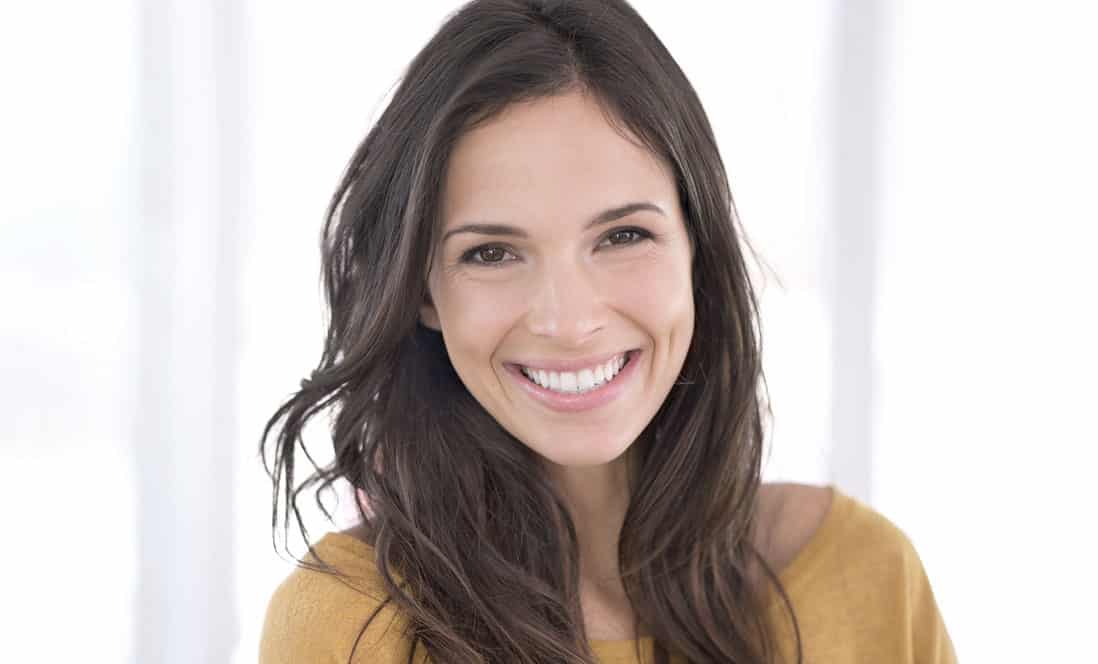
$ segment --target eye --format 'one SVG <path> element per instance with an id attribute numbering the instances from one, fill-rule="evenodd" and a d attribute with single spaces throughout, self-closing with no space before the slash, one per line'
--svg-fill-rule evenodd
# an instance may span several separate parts
<path id="1" fill-rule="evenodd" d="M 503 259 L 508 253 L 505 247 L 498 245 L 483 245 L 471 249 L 462 254 L 460 262 L 494 267 L 509 262 Z"/>
<path id="2" fill-rule="evenodd" d="M 609 242 L 609 246 L 626 246 L 636 244 L 645 239 L 653 237 L 651 233 L 639 228 L 620 228 L 612 231 L 606 236 L 604 242 Z"/>
<path id="3" fill-rule="evenodd" d="M 507 259 L 508 254 L 514 256 L 505 245 L 480 245 L 463 253 L 459 259 L 459 263 L 488 267 L 501 267 L 518 259 L 516 258 Z M 625 247 L 637 244 L 646 239 L 656 238 L 653 234 L 641 228 L 630 227 L 614 229 L 607 234 L 599 246 L 618 247 Z"/>

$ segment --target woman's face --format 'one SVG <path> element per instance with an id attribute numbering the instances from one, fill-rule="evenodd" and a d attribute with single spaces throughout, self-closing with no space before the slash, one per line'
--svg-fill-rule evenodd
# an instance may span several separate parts
<path id="1" fill-rule="evenodd" d="M 616 133 L 593 102 L 579 92 L 508 107 L 502 114 L 461 137 L 448 164 L 442 203 L 442 235 L 427 282 L 432 302 L 421 309 L 423 323 L 441 331 L 450 360 L 467 389 L 505 429 L 548 461 L 564 466 L 587 466 L 611 462 L 625 452 L 657 412 L 679 374 L 692 338 L 694 315 L 691 276 L 692 252 L 672 175 L 655 156 Z"/>

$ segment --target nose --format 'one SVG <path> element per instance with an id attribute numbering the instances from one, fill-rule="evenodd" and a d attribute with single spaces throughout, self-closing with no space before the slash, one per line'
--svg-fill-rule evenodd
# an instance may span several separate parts
<path id="1" fill-rule="evenodd" d="M 536 277 L 527 315 L 527 326 L 532 335 L 554 339 L 560 346 L 581 346 L 606 325 L 606 309 L 601 290 L 589 270 L 577 262 L 561 260 L 544 266 Z"/>

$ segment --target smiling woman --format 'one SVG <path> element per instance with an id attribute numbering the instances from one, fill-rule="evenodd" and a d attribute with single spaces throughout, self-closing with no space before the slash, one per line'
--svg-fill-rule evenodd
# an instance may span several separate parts
<path id="1" fill-rule="evenodd" d="M 833 489 L 760 483 L 764 415 L 756 308 L 726 177 L 710 125 L 690 83 L 643 20 L 621 0 L 476 0 L 452 16 L 413 61 L 387 109 L 356 152 L 330 205 L 322 261 L 331 321 L 321 364 L 266 425 L 262 446 L 275 486 L 275 522 L 288 528 L 300 491 L 346 479 L 360 495 L 358 528 L 323 536 L 270 600 L 261 648 L 263 663 L 316 661 L 379 662 L 595 662 L 953 661 L 952 649 L 917 556 L 904 535 L 874 511 Z M 307 420 L 330 406 L 336 462 L 299 482 L 293 462 Z"/>
<path id="2" fill-rule="evenodd" d="M 606 486 L 626 451 L 653 418 L 679 375 L 693 334 L 694 315 L 691 272 L 692 250 L 673 175 L 637 140 L 609 124 L 596 98 L 578 89 L 540 100 L 515 104 L 461 137 L 451 154 L 445 176 L 440 214 L 444 242 L 435 255 L 428 280 L 428 297 L 419 314 L 424 325 L 441 333 L 453 368 L 474 398 L 501 426 L 539 455 L 554 473 L 567 475 L 569 467 L 597 467 L 606 478 L 599 480 L 590 472 L 582 485 Z M 477 244 L 506 227 L 510 244 Z M 510 224 L 469 225 L 465 219 L 514 219 Z M 586 490 L 572 501 L 601 501 L 603 497 Z M 522 374 L 537 372 L 534 381 Z"/>

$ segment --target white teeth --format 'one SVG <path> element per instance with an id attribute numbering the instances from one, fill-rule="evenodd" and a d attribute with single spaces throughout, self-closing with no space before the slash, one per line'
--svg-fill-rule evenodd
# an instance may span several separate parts
<path id="1" fill-rule="evenodd" d="M 558 372 L 539 369 L 522 368 L 523 374 L 542 387 L 555 391 L 567 393 L 582 393 L 600 386 L 614 378 L 624 365 L 627 357 L 623 354 L 601 365 L 576 372 Z"/>

